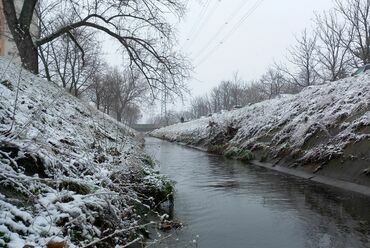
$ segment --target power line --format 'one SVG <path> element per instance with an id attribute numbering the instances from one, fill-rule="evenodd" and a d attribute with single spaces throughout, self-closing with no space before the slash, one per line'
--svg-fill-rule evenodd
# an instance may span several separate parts
<path id="1" fill-rule="evenodd" d="M 257 0 L 255 3 L 246 13 L 234 26 L 221 41 L 206 54 L 200 61 L 197 65 L 198 66 L 201 64 L 211 56 L 230 36 L 229 35 L 234 33 L 240 26 L 254 11 L 258 5 L 259 2 L 259 4 L 264 0 L 260 0 L 260 2 Z M 199 57 L 198 55 L 197 57 Z"/>
<path id="2" fill-rule="evenodd" d="M 230 23 L 236 18 L 238 14 L 244 7 L 249 1 L 250 0 L 242 0 L 240 4 L 234 10 L 229 16 L 223 24 L 218 30 L 204 46 L 199 51 L 194 59 L 196 59 L 202 55 L 207 49 L 212 42 L 220 35 L 226 26 L 226 25 Z"/>
<path id="3" fill-rule="evenodd" d="M 210 57 L 215 51 L 231 37 L 240 27 L 254 12 L 262 3 L 265 0 L 257 0 L 255 4 L 253 6 L 240 20 L 224 37 L 219 43 L 202 58 L 196 66 L 198 66 L 200 65 Z"/>
<path id="4" fill-rule="evenodd" d="M 239 22 L 237 25 L 235 25 L 233 29 L 225 36 L 224 41 L 233 34 L 237 31 L 244 22 L 253 14 L 255 10 L 257 10 L 260 5 L 261 5 L 264 0 L 260 0 L 255 3 L 255 4 L 252 8 L 250 12 L 245 15 Z"/>
<path id="5" fill-rule="evenodd" d="M 219 3 L 219 1 L 216 1 L 211 10 L 206 14 L 204 19 L 202 21 L 199 27 L 196 31 L 193 37 L 190 41 L 189 47 L 190 46 L 191 46 L 199 35 L 201 30 L 202 30 L 209 18 L 212 16 L 216 9 Z"/>
<path id="6" fill-rule="evenodd" d="M 192 29 L 191 27 L 190 32 L 188 36 L 186 37 L 188 37 L 182 46 L 183 48 L 186 44 L 190 39 L 190 37 L 192 37 L 194 33 L 194 30 L 196 30 L 196 28 L 200 22 L 203 18 L 204 17 L 204 13 L 205 13 L 210 3 L 210 0 L 207 0 L 207 1 L 199 13 L 199 14 L 196 19 L 196 20 L 192 26 Z"/>

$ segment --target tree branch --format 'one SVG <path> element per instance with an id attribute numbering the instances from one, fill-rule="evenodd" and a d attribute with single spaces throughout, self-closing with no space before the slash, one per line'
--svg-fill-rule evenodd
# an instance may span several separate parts
<path id="1" fill-rule="evenodd" d="M 77 47 L 81 52 L 82 66 L 83 68 L 85 65 L 85 52 L 81 45 L 79 43 L 70 31 L 67 31 L 67 33 L 70 38 L 75 44 Z"/>

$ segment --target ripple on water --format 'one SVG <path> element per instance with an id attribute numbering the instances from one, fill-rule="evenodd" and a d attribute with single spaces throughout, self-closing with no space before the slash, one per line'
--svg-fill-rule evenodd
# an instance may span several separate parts
<path id="1" fill-rule="evenodd" d="M 160 170 L 176 182 L 175 211 L 175 218 L 179 219 L 185 223 L 185 228 L 175 233 L 172 239 L 158 245 L 157 247 L 196 247 L 192 240 L 197 240 L 197 247 L 210 247 L 214 248 L 234 247 L 269 248 L 275 247 L 294 248 L 298 247 L 311 248 L 323 247 L 344 248 L 353 247 L 357 248 L 370 247 L 370 200 L 364 197 L 347 193 L 281 174 L 263 168 L 247 165 L 237 161 L 229 160 L 216 156 L 210 156 L 203 152 L 155 139 L 149 138 L 146 143 L 146 150 L 156 158 L 161 165 Z"/>

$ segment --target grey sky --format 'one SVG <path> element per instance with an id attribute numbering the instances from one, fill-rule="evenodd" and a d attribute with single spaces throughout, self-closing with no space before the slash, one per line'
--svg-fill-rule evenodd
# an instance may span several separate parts
<path id="1" fill-rule="evenodd" d="M 207 5 L 207 0 L 190 0 L 185 18 L 177 25 L 179 42 L 179 46 L 192 60 L 195 70 L 193 75 L 194 79 L 190 80 L 188 84 L 192 92 L 191 97 L 206 93 L 222 80 L 230 78 L 235 71 L 239 72 L 243 79 L 250 80 L 258 78 L 274 60 L 283 60 L 286 53 L 286 49 L 294 43 L 294 35 L 298 34 L 305 28 L 311 28 L 315 12 L 319 12 L 330 9 L 333 5 L 332 0 L 263 0 L 257 9 L 233 32 L 231 37 L 227 38 L 202 64 L 198 64 L 221 40 L 229 34 L 231 29 L 261 0 L 211 0 L 205 12 L 203 7 Z M 107 56 L 112 63 L 119 64 L 117 53 L 111 49 Z M 217 33 L 220 34 L 212 40 Z M 177 105 L 177 109 L 182 106 Z"/>
<path id="2" fill-rule="evenodd" d="M 314 12 L 320 12 L 333 6 L 332 0 L 264 0 L 260 6 L 253 13 L 226 42 L 221 45 L 204 63 L 195 68 L 195 77 L 202 82 L 194 80 L 189 84 L 196 94 L 204 93 L 214 86 L 218 84 L 220 80 L 229 78 L 234 71 L 238 71 L 244 79 L 254 79 L 260 76 L 266 69 L 275 60 L 283 59 L 287 48 L 294 43 L 294 35 L 300 33 L 306 27 L 310 27 L 314 16 Z M 184 47 L 184 51 L 190 54 L 193 59 L 199 52 L 218 31 L 220 27 L 224 27 L 222 34 L 216 39 L 209 43 L 211 47 L 217 45 L 233 26 L 258 0 L 223 0 L 219 1 L 211 0 L 212 2 L 209 7 L 211 10 L 213 5 L 217 5 L 216 10 L 206 22 L 196 39 L 185 43 L 190 45 Z M 189 12 L 182 24 L 179 27 L 180 42 L 184 42 L 187 39 L 194 22 L 197 18 L 201 8 L 200 4 L 193 0 L 190 5 Z M 244 2 L 248 2 L 244 6 L 234 18 L 232 23 L 224 24 L 226 19 Z M 200 59 L 195 59 L 196 66 Z"/>

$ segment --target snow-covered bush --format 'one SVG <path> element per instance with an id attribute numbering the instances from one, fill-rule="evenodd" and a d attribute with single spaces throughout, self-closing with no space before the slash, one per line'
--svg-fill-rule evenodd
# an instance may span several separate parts
<path id="1" fill-rule="evenodd" d="M 41 247 L 54 242 L 67 244 L 71 247 L 107 247 L 126 244 L 132 240 L 140 241 L 144 239 L 138 232 L 145 224 L 142 215 L 137 212 L 138 206 L 151 213 L 157 205 L 159 191 L 166 195 L 173 190 L 168 180 L 156 172 L 148 157 L 143 152 L 141 143 L 133 130 L 82 102 L 52 83 L 43 80 L 6 60 L 0 58 L 0 143 L 0 246 L 13 247 L 22 247 L 26 245 Z M 151 195 L 154 191 L 158 195 Z"/>

